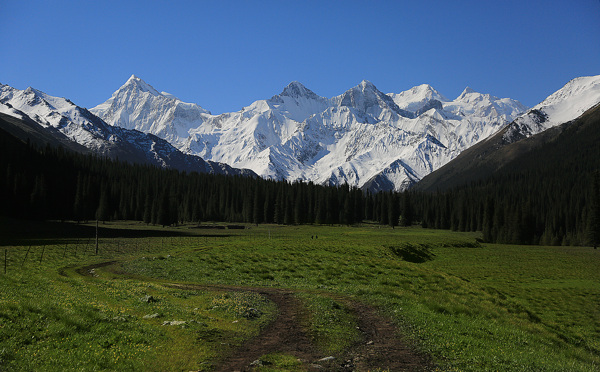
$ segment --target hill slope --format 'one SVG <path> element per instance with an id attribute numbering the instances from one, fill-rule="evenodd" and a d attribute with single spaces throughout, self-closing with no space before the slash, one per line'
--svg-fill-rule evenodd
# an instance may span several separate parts
<path id="1" fill-rule="evenodd" d="M 448 165 L 459 167 L 473 161 L 475 165 L 465 170 L 451 169 L 448 173 L 432 174 L 445 188 L 440 187 L 441 192 L 414 193 L 423 218 L 423 225 L 465 231 L 483 231 L 485 241 L 501 243 L 558 245 L 591 245 L 590 234 L 600 228 L 597 217 L 600 197 L 598 188 L 593 185 L 600 180 L 594 180 L 600 169 L 600 104 L 577 119 L 530 137 L 486 153 L 484 145 L 468 150 L 463 157 Z M 439 188 L 424 183 L 421 189 L 433 191 Z M 497 141 L 503 137 L 500 133 L 492 138 Z M 477 155 L 483 159 L 478 162 Z"/>
<path id="2" fill-rule="evenodd" d="M 89 111 L 64 98 L 55 97 L 35 89 L 18 90 L 9 86 L 0 84 L 0 112 L 4 119 L 0 124 L 6 131 L 25 141 L 30 140 L 42 144 L 59 145 L 80 152 L 90 152 L 100 155 L 133 163 L 150 164 L 166 168 L 207 173 L 255 175 L 252 171 L 238 170 L 227 165 L 214 162 L 207 162 L 197 156 L 182 153 L 168 142 L 153 135 L 134 130 L 110 126 Z"/>
<path id="3" fill-rule="evenodd" d="M 509 125 L 483 141 L 462 152 L 458 157 L 424 178 L 413 188 L 418 191 L 427 191 L 444 190 L 491 176 L 495 172 L 511 163 L 517 165 L 533 150 L 545 144 L 558 139 L 563 132 L 572 124 L 574 120 L 580 117 L 586 122 L 595 117 L 600 101 L 600 76 L 594 76 L 574 79 L 530 110 L 516 119 Z M 573 144 L 573 151 L 578 152 L 577 145 Z M 580 139 L 585 142 L 585 137 Z"/>

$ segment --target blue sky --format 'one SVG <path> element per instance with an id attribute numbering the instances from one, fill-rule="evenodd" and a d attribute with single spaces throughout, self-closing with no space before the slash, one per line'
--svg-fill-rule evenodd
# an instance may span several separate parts
<path id="1" fill-rule="evenodd" d="M 215 113 L 236 111 L 253 102 L 280 93 L 289 82 L 297 80 L 321 96 L 330 97 L 341 94 L 364 79 L 372 81 L 382 92 L 399 92 L 427 82 L 449 98 L 456 98 L 467 85 L 480 92 L 517 99 L 529 106 L 535 105 L 574 77 L 600 74 L 600 0 L 530 1 L 284 1 L 80 1 L 0 0 L 0 7 L 0 82 L 21 89 L 31 86 L 53 95 L 65 97 L 84 107 L 91 107 L 104 101 L 134 73 L 160 91 L 167 91 L 187 102 L 194 102 Z"/>

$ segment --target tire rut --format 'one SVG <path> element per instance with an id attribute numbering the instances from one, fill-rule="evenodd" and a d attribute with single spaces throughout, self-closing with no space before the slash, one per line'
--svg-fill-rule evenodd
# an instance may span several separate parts
<path id="1" fill-rule="evenodd" d="M 215 371 L 222 372 L 238 371 L 242 372 L 255 370 L 252 363 L 262 356 L 273 353 L 283 353 L 293 355 L 299 359 L 308 370 L 337 371 L 369 371 L 378 369 L 384 371 L 427 371 L 434 370 L 435 366 L 429 357 L 417 352 L 409 346 L 397 332 L 397 328 L 392 321 L 380 315 L 375 308 L 339 295 L 331 294 L 330 297 L 346 304 L 355 315 L 362 340 L 334 359 L 326 362 L 317 363 L 323 356 L 311 341 L 303 326 L 308 315 L 303 305 L 292 290 L 267 287 L 250 287 L 227 285 L 193 284 L 164 284 L 169 287 L 185 290 L 196 289 L 205 289 L 231 291 L 245 291 L 260 294 L 276 304 L 278 311 L 276 318 L 256 336 L 246 341 L 222 360 L 220 364 L 216 366 Z M 85 266 L 75 270 L 81 275 L 88 276 L 93 275 L 93 269 L 118 264 L 117 260 Z"/>

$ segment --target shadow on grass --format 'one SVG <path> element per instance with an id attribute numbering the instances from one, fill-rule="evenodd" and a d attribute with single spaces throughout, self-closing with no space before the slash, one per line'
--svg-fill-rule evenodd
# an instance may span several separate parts
<path id="1" fill-rule="evenodd" d="M 82 239 L 95 239 L 96 233 L 96 227 L 94 222 L 86 223 L 51 221 L 35 221 L 7 219 L 3 218 L 0 221 L 0 246 L 36 245 L 75 242 Z M 139 222 L 125 221 L 99 223 L 98 234 L 100 239 L 129 238 L 184 237 L 203 237 L 222 238 L 232 236 L 222 232 L 214 233 L 187 227 L 176 228 L 147 225 Z"/>

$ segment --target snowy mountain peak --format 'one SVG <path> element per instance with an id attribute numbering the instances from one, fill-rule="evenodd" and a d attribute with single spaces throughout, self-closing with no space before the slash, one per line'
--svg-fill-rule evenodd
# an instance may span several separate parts
<path id="1" fill-rule="evenodd" d="M 148 92 L 155 96 L 163 95 L 155 89 L 150 85 L 135 75 L 132 75 L 127 81 L 119 90 L 135 89 L 142 92 Z M 115 92 L 116 93 L 119 91 Z"/>
<path id="2" fill-rule="evenodd" d="M 543 101 L 516 119 L 515 120 L 505 135 L 506 140 L 516 139 L 533 135 L 541 132 L 549 128 L 568 122 L 577 118 L 585 112 L 596 105 L 600 104 L 600 75 L 595 76 L 579 77 L 570 81 L 559 90 L 550 95 Z"/>
<path id="3" fill-rule="evenodd" d="M 468 86 L 464 89 L 463 94 L 475 93 L 477 92 L 470 87 Z"/>
<path id="4" fill-rule="evenodd" d="M 467 86 L 459 96 L 457 99 L 458 100 L 464 99 L 467 95 L 472 94 L 480 94 L 474 90 L 468 86 Z"/>
<path id="5" fill-rule="evenodd" d="M 313 98 L 319 97 L 314 92 L 304 86 L 304 85 L 297 81 L 293 81 L 287 85 L 279 96 L 285 96 L 293 98 L 305 97 L 309 98 Z"/>
<path id="6" fill-rule="evenodd" d="M 368 89 L 373 90 L 377 90 L 377 89 L 373 83 L 367 80 L 362 80 L 360 84 L 358 85 L 360 86 L 362 90 Z"/>
<path id="7" fill-rule="evenodd" d="M 420 96 L 441 101 L 447 101 L 449 100 L 429 84 L 421 84 L 421 85 L 411 88 L 411 93 L 416 96 Z"/>
<path id="8" fill-rule="evenodd" d="M 390 112 L 390 111 L 400 116 L 411 117 L 411 114 L 399 108 L 393 100 L 392 98 L 378 90 L 373 83 L 366 80 L 363 80 L 360 84 L 350 89 L 341 95 L 333 98 L 334 102 L 341 106 L 357 109 L 363 112 L 371 115 L 376 118 L 383 114 L 385 115 L 384 111 Z"/>
<path id="9" fill-rule="evenodd" d="M 540 108 L 552 106 L 564 101 L 578 101 L 580 107 L 580 114 L 592 106 L 598 103 L 598 97 L 600 93 L 600 75 L 595 76 L 580 77 L 573 79 L 560 89 L 548 97 L 534 108 Z"/>
<path id="10" fill-rule="evenodd" d="M 89 111 L 100 117 L 110 125 L 152 133 L 175 144 L 179 144 L 189 136 L 189 130 L 202 124 L 206 117 L 210 115 L 210 112 L 195 104 L 182 102 L 174 96 L 167 93 L 160 93 L 150 85 L 133 74 L 125 84 L 112 94 L 111 98 Z"/>
<path id="11" fill-rule="evenodd" d="M 456 156 L 464 149 L 493 133 L 527 109 L 513 100 L 495 101 L 488 95 L 465 93 L 469 97 L 463 101 L 450 101 L 429 85 L 423 84 L 399 94 L 384 94 L 370 81 L 364 80 L 340 95 L 330 98 L 320 97 L 297 81 L 292 81 L 281 92 L 265 100 L 258 100 L 239 111 L 215 116 L 206 114 L 196 116 L 192 110 L 183 110 L 186 104 L 180 101 L 127 90 L 105 102 L 105 110 L 96 111 L 107 123 L 151 133 L 168 140 L 184 152 L 201 156 L 206 159 L 253 170 L 261 176 L 274 179 L 303 180 L 329 184 L 347 183 L 359 187 L 368 187 L 373 191 L 394 189 L 402 190 Z M 378 186 L 366 186 L 367 181 L 378 176 Z M 132 76 L 132 86 L 139 81 Z"/>
<path id="12" fill-rule="evenodd" d="M 434 100 L 442 102 L 448 102 L 449 100 L 435 89 L 428 84 L 422 84 L 397 94 L 392 92 L 388 94 L 400 108 L 411 112 L 415 112 L 422 109 L 425 106 L 431 101 Z"/>

